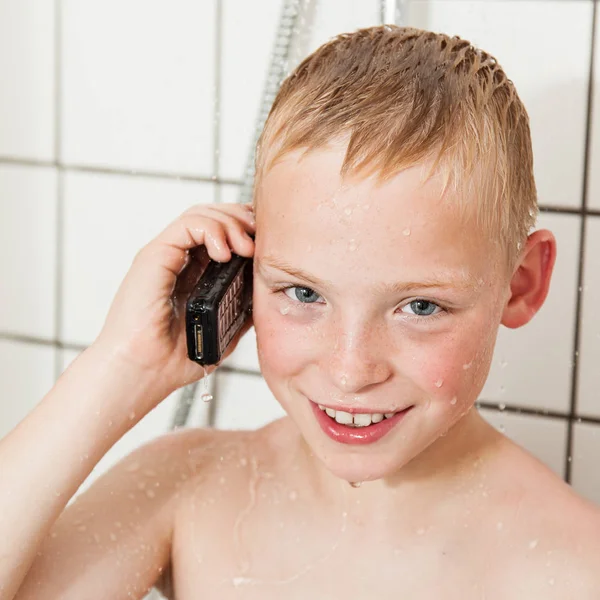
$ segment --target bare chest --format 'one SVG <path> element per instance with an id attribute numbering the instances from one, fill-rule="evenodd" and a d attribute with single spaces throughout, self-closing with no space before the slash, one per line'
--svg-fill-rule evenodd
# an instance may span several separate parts
<path id="1" fill-rule="evenodd" d="M 208 510 L 204 515 L 189 513 L 176 533 L 173 551 L 173 571 L 177 600 L 195 600 L 200 597 L 210 600 L 246 599 L 335 600 L 343 597 L 347 600 L 411 598 L 415 600 L 464 600 L 468 598 L 495 598 L 492 594 L 483 595 L 489 586 L 484 560 L 467 552 L 459 545 L 441 545 L 425 533 L 413 539 L 392 539 L 372 534 L 356 525 L 348 515 L 341 515 L 337 522 L 315 524 L 302 513 L 259 512 L 255 514 L 241 512 L 227 517 L 218 511 Z"/>

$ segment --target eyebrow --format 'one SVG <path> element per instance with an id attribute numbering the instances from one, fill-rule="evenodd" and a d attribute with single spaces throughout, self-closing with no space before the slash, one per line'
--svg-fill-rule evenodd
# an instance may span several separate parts
<path id="1" fill-rule="evenodd" d="M 420 290 L 433 288 L 440 289 L 450 289 L 471 290 L 477 288 L 474 278 L 459 273 L 453 272 L 452 277 L 444 278 L 430 277 L 421 281 L 386 283 L 381 283 L 374 286 L 375 292 L 382 295 L 403 292 L 409 292 L 413 290 Z M 326 279 L 319 279 L 299 268 L 294 267 L 285 261 L 276 257 L 267 254 L 262 260 L 256 261 L 260 271 L 264 266 L 276 269 L 289 275 L 303 280 L 311 284 L 321 288 L 330 287 L 334 287 L 333 281 Z"/>

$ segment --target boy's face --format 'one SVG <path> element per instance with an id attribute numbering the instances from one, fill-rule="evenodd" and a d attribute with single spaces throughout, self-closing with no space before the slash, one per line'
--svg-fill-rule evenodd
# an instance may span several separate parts
<path id="1" fill-rule="evenodd" d="M 332 473 L 351 482 L 378 479 L 394 473 L 448 430 L 473 405 L 487 377 L 495 340 L 510 285 L 499 250 L 487 238 L 460 220 L 450 198 L 442 198 L 442 184 L 436 177 L 422 184 L 427 165 L 406 170 L 379 187 L 372 178 L 343 181 L 339 174 L 345 148 L 339 147 L 307 154 L 301 161 L 299 153 L 289 154 L 263 177 L 258 208 L 253 315 L 261 370 L 270 389 L 299 428 L 307 443 Z M 363 428 L 337 424 L 315 405 L 319 404 L 337 410 L 352 409 L 359 413 L 392 413 L 412 407 L 389 428 L 386 421 Z M 285 269 L 304 272 L 290 275 Z"/>

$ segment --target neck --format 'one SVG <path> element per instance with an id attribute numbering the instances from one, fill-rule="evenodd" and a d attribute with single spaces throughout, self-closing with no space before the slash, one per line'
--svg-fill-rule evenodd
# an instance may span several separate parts
<path id="1" fill-rule="evenodd" d="M 381 513 L 398 512 L 399 506 L 403 508 L 402 514 L 408 519 L 415 517 L 415 510 L 422 514 L 434 510 L 438 511 L 443 502 L 456 502 L 461 488 L 484 478 L 491 461 L 504 437 L 483 419 L 473 407 L 444 436 L 440 437 L 426 449 L 397 471 L 381 479 L 365 482 L 354 488 L 329 472 L 301 438 L 301 445 L 319 493 L 330 499 L 329 506 L 347 506 L 350 511 Z M 405 510 L 410 507 L 410 514 Z"/>

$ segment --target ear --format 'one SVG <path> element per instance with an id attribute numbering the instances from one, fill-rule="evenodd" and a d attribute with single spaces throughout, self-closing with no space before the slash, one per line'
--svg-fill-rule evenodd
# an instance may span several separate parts
<path id="1" fill-rule="evenodd" d="M 554 236 L 549 230 L 537 230 L 529 236 L 510 283 L 510 297 L 503 313 L 501 323 L 509 328 L 518 328 L 529 322 L 542 306 L 547 296 L 556 256 L 556 241 Z"/>

